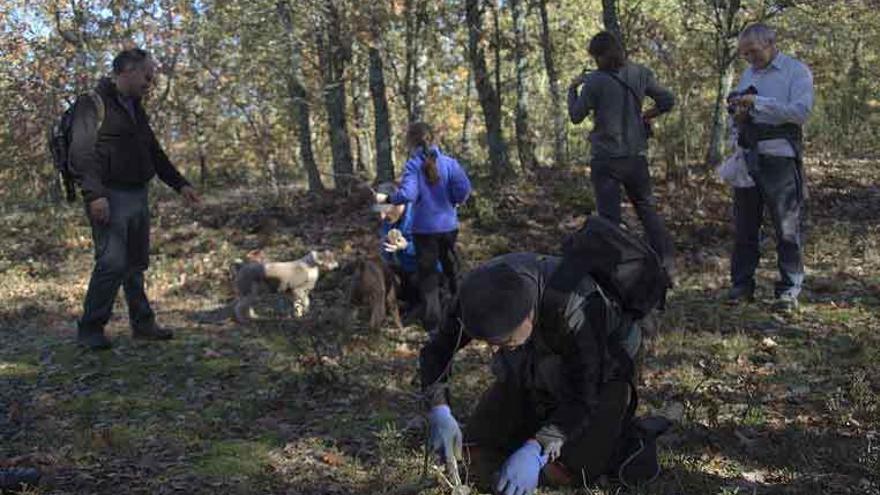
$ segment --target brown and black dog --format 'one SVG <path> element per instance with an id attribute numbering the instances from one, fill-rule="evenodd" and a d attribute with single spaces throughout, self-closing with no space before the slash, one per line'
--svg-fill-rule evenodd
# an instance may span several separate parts
<path id="1" fill-rule="evenodd" d="M 385 321 L 386 315 L 390 316 L 397 330 L 403 328 L 399 313 L 397 298 L 400 283 L 392 269 L 385 263 L 377 259 L 363 259 L 355 262 L 355 268 L 352 276 L 349 294 L 349 301 L 353 308 L 353 313 L 356 307 L 366 307 L 370 310 L 369 328 L 372 332 L 378 330 Z"/>

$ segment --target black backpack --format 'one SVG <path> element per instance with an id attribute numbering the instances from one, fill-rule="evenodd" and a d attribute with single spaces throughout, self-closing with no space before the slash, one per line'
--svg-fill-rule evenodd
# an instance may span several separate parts
<path id="1" fill-rule="evenodd" d="M 70 169 L 70 147 L 72 139 L 71 131 L 77 103 L 83 98 L 91 98 L 96 107 L 97 115 L 97 124 L 96 129 L 100 129 L 104 116 L 105 110 L 102 98 L 98 93 L 92 90 L 79 98 L 64 111 L 58 120 L 53 123 L 48 132 L 48 146 L 53 159 L 53 163 L 59 180 L 64 188 L 66 198 L 68 202 L 73 202 L 76 197 L 75 181 Z"/>
<path id="2" fill-rule="evenodd" d="M 637 320 L 649 314 L 651 310 L 664 304 L 666 292 L 670 285 L 670 279 L 663 266 L 659 257 L 653 249 L 632 233 L 600 216 L 590 216 L 580 230 L 567 236 L 563 243 L 563 260 L 551 278 L 550 284 L 558 290 L 573 290 L 585 274 L 590 274 L 610 297 L 614 299 L 628 316 Z"/>
<path id="3" fill-rule="evenodd" d="M 638 402 L 638 395 L 635 383 L 636 361 L 625 349 L 623 341 L 632 329 L 633 322 L 649 314 L 651 310 L 664 304 L 666 292 L 671 285 L 671 281 L 656 252 L 633 233 L 600 216 L 590 216 L 579 230 L 567 236 L 563 242 L 561 262 L 549 279 L 546 297 L 555 293 L 574 292 L 588 274 L 603 289 L 599 292 L 614 301 L 621 311 L 621 320 L 615 328 L 608 328 L 607 349 L 627 370 L 631 394 L 629 405 L 624 417 L 625 430 L 617 450 L 609 464 L 610 473 L 627 487 L 650 482 L 659 475 L 660 468 L 656 455 L 655 439 L 670 426 L 663 417 L 646 421 L 633 421 Z"/>

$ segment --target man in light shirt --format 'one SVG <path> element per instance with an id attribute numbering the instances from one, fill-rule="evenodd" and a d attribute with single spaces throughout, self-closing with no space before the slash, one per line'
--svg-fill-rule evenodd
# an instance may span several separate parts
<path id="1" fill-rule="evenodd" d="M 776 284 L 774 309 L 785 312 L 796 310 L 804 276 L 802 232 L 802 213 L 805 193 L 802 160 L 802 128 L 813 107 L 813 76 L 805 64 L 778 51 L 775 32 L 765 24 L 753 24 L 743 31 L 739 39 L 739 53 L 751 64 L 743 74 L 736 90 L 737 95 L 732 102 L 737 123 L 738 144 L 744 149 L 750 173 L 756 184 L 752 187 L 738 187 L 734 189 L 734 202 L 736 239 L 731 265 L 732 286 L 727 297 L 730 303 L 753 300 L 755 287 L 754 273 L 759 261 L 759 237 L 764 207 L 769 210 L 776 233 L 779 279 Z"/>

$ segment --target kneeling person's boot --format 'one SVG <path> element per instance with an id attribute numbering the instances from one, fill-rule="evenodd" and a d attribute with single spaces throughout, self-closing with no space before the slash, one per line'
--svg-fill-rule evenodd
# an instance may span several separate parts
<path id="1" fill-rule="evenodd" d="M 661 469 L 658 458 L 656 439 L 666 431 L 671 425 L 670 421 L 663 417 L 656 416 L 633 420 L 629 430 L 625 435 L 614 461 L 609 468 L 609 474 L 627 487 L 633 487 L 649 483 L 659 476 Z"/>
<path id="2" fill-rule="evenodd" d="M 133 328 L 133 338 L 144 340 L 171 340 L 174 335 L 172 330 L 159 325 L 155 321 Z"/>

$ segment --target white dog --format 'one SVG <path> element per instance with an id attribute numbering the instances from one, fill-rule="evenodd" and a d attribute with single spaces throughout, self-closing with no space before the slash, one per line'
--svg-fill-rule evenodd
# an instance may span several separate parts
<path id="1" fill-rule="evenodd" d="M 236 320 L 242 324 L 253 318 L 252 305 L 260 295 L 274 293 L 287 293 L 291 294 L 295 317 L 302 317 L 309 309 L 309 294 L 316 284 L 321 270 L 333 270 L 339 266 L 332 251 L 327 250 L 322 252 L 310 251 L 305 257 L 289 262 L 247 262 L 233 267 L 237 297 L 233 307 Z"/>

